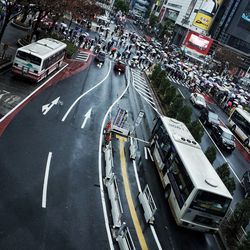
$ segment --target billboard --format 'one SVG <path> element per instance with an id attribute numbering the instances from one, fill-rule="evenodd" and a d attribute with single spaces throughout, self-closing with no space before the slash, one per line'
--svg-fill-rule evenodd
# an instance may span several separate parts
<path id="1" fill-rule="evenodd" d="M 199 10 L 193 22 L 193 25 L 202 29 L 206 31 L 208 31 L 212 25 L 213 19 L 217 12 L 223 1 L 224 0 L 203 0 L 203 1 Z"/>
<path id="2" fill-rule="evenodd" d="M 204 36 L 190 30 L 184 42 L 184 46 L 189 49 L 193 50 L 200 54 L 205 55 L 207 55 L 211 46 L 213 42 L 213 41 L 211 38 Z"/>
<path id="3" fill-rule="evenodd" d="M 250 31 L 250 1 L 249 1 L 246 7 L 241 15 L 238 26 L 248 31 Z"/>

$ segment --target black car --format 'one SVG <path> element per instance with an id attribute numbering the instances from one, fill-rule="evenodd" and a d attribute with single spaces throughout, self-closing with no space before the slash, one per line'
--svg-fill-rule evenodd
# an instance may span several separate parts
<path id="1" fill-rule="evenodd" d="M 205 108 L 201 110 L 200 115 L 200 119 L 203 124 L 207 126 L 218 125 L 220 124 L 220 121 L 218 116 L 215 112 L 214 113 L 212 109 L 208 108 Z"/>
<path id="2" fill-rule="evenodd" d="M 95 60 L 96 61 L 99 63 L 101 62 L 102 63 L 106 62 L 105 61 L 106 53 L 103 51 L 101 51 L 96 55 Z"/>
<path id="3" fill-rule="evenodd" d="M 232 152 L 235 148 L 235 142 L 234 137 L 231 131 L 227 128 L 220 125 L 213 125 L 212 128 L 211 136 L 217 144 L 220 147 L 225 150 L 229 152 Z"/>
<path id="4" fill-rule="evenodd" d="M 241 180 L 241 184 L 245 192 L 245 198 L 250 197 L 250 171 L 246 171 L 243 176 Z"/>

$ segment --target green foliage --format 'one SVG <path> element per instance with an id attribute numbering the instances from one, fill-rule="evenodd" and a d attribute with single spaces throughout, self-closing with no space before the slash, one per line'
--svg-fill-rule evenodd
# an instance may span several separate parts
<path id="1" fill-rule="evenodd" d="M 149 19 L 149 22 L 152 27 L 153 27 L 157 24 L 158 20 L 158 18 L 154 15 L 152 14 Z"/>
<path id="2" fill-rule="evenodd" d="M 165 90 L 164 97 L 163 101 L 167 106 L 171 104 L 171 102 L 175 99 L 176 95 L 176 89 L 175 87 L 171 85 L 170 87 Z"/>
<path id="3" fill-rule="evenodd" d="M 233 177 L 230 177 L 230 171 L 227 163 L 225 163 L 223 164 L 216 169 L 217 172 L 220 177 L 227 188 L 232 195 L 236 187 L 235 182 Z"/>
<path id="4" fill-rule="evenodd" d="M 150 78 L 153 82 L 154 80 L 161 71 L 161 68 L 159 64 L 157 64 L 154 68 L 150 77 Z"/>
<path id="5" fill-rule="evenodd" d="M 248 230 L 247 234 L 246 239 L 242 241 L 242 242 L 237 249 L 238 250 L 249 250 L 250 248 L 250 233 Z"/>
<path id="6" fill-rule="evenodd" d="M 192 108 L 189 106 L 186 105 L 182 107 L 177 115 L 177 120 L 181 121 L 186 124 L 189 124 L 191 122 Z"/>
<path id="7" fill-rule="evenodd" d="M 178 113 L 179 113 L 183 106 L 183 98 L 178 94 L 170 105 L 170 107 L 169 107 L 167 112 L 167 116 L 174 118 L 177 118 Z"/>
<path id="8" fill-rule="evenodd" d="M 205 153 L 206 157 L 207 157 L 211 164 L 213 164 L 214 160 L 215 162 L 216 156 L 216 149 L 214 145 L 212 145 L 208 147 Z"/>
<path id="9" fill-rule="evenodd" d="M 118 12 L 120 9 L 123 13 L 127 13 L 129 11 L 129 7 L 128 3 L 124 0 L 115 0 L 114 6 Z"/>
<path id="10" fill-rule="evenodd" d="M 158 87 L 158 92 L 162 93 L 163 92 L 164 93 L 166 89 L 170 87 L 170 82 L 167 78 L 163 78 L 160 83 Z"/>
<path id="11" fill-rule="evenodd" d="M 194 120 L 196 121 L 193 121 L 187 125 L 188 128 L 195 139 L 198 143 L 200 143 L 203 135 L 204 135 L 204 131 L 203 127 L 200 123 L 199 120 Z"/>
<path id="12" fill-rule="evenodd" d="M 155 86 L 158 88 L 160 86 L 161 82 L 163 82 L 166 78 L 166 72 L 162 70 L 156 75 L 156 76 L 153 80 L 154 87 Z"/>

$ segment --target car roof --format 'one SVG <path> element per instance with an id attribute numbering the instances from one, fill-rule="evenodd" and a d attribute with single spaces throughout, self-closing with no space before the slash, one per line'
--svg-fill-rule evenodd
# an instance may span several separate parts
<path id="1" fill-rule="evenodd" d="M 223 130 L 221 131 L 234 135 L 232 133 L 228 128 L 221 125 L 218 125 L 218 127 L 219 127 Z"/>

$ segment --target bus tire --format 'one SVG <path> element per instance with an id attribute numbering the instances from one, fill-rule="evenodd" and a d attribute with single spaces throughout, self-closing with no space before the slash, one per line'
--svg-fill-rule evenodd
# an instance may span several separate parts
<path id="1" fill-rule="evenodd" d="M 243 144 L 246 148 L 249 144 L 249 138 L 247 138 L 243 143 Z"/>
<path id="2" fill-rule="evenodd" d="M 237 130 L 236 129 L 236 125 L 234 124 L 231 129 L 233 131 Z"/>
<path id="3" fill-rule="evenodd" d="M 166 200 L 167 198 L 167 201 L 169 197 L 171 192 L 171 188 L 170 184 L 167 184 L 166 188 L 165 186 L 164 194 Z"/>

